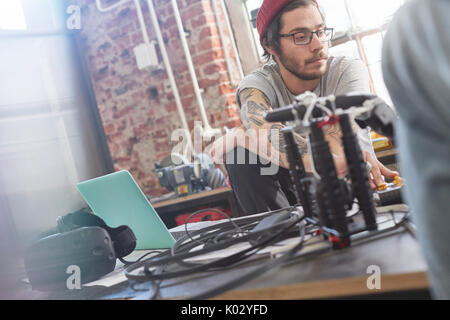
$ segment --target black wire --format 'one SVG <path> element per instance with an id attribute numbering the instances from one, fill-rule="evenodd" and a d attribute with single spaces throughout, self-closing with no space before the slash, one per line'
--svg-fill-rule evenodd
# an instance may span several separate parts
<path id="1" fill-rule="evenodd" d="M 286 262 L 295 258 L 295 253 L 299 251 L 303 248 L 304 232 L 307 226 L 304 226 L 301 230 L 302 233 L 300 242 L 281 257 L 276 260 L 268 262 L 260 267 L 232 280 L 232 281 L 225 284 L 202 293 L 198 295 L 187 298 L 192 300 L 199 299 L 205 299 L 213 297 L 232 289 L 240 285 L 245 282 L 256 278 L 268 271 L 282 266 Z M 404 212 L 405 214 L 399 222 L 396 222 L 393 209 L 389 212 L 393 218 L 394 226 L 381 231 L 386 232 L 397 229 L 401 225 L 408 220 L 408 211 L 398 211 L 394 213 Z M 320 250 L 316 252 L 319 253 L 324 250 Z M 385 223 L 385 221 L 380 223 L 380 224 Z"/>
<path id="2" fill-rule="evenodd" d="M 224 223 L 222 224 L 214 225 L 197 230 L 192 232 L 191 235 L 199 235 L 203 238 L 202 245 L 204 241 L 206 244 L 209 240 L 214 238 L 222 233 L 227 232 L 226 229 L 229 227 L 229 223 Z M 184 242 L 188 239 L 186 235 L 185 237 L 178 240 L 172 247 L 170 251 L 172 256 L 179 256 L 184 253 L 188 252 L 192 249 L 198 246 L 195 242 Z M 238 222 L 244 224 L 243 227 L 248 228 L 254 225 L 259 220 L 251 219 L 245 219 Z M 252 221 L 248 224 L 247 221 Z M 217 249 L 221 249 L 219 246 Z"/>
<path id="3" fill-rule="evenodd" d="M 292 223 L 288 225 L 288 227 L 283 228 L 278 232 L 267 240 L 263 241 L 257 245 L 245 250 L 243 250 L 235 254 L 223 259 L 218 259 L 220 260 L 224 260 L 235 259 L 237 255 L 238 256 L 242 255 L 250 251 L 254 251 L 248 255 L 244 255 L 244 259 L 260 250 L 263 246 L 264 247 L 284 233 L 287 230 L 298 223 L 299 221 L 303 219 L 303 217 L 296 220 Z M 217 261 L 216 260 L 213 264 L 217 263 Z"/>
<path id="4" fill-rule="evenodd" d="M 147 273 L 148 278 L 153 279 L 165 279 L 187 275 L 197 272 L 205 271 L 218 266 L 234 264 L 238 261 L 242 260 L 255 253 L 262 247 L 271 242 L 275 237 L 271 235 L 268 239 L 261 241 L 255 245 L 251 246 L 250 248 L 244 249 L 236 253 L 226 257 L 215 260 L 211 262 L 198 265 L 186 270 L 178 271 L 158 275 L 151 273 L 148 269 L 150 264 L 146 264 L 144 269 L 144 273 Z M 242 242 L 245 236 L 237 239 L 236 243 Z M 156 261 L 156 265 L 160 263 L 160 261 Z M 215 251 L 217 250 L 208 250 L 208 252 Z M 280 235 L 277 232 L 276 236 Z"/>
<path id="5" fill-rule="evenodd" d="M 227 232 L 223 230 L 229 227 L 229 222 L 225 222 L 200 229 L 192 232 L 191 235 L 199 235 L 207 240 L 200 241 L 201 243 L 205 242 L 209 239 L 213 238 L 222 233 Z M 294 210 L 294 206 L 286 208 L 263 214 L 261 214 L 256 217 L 250 217 L 240 218 L 233 223 L 242 226 L 239 228 L 251 228 L 264 217 L 270 214 L 275 214 L 282 211 L 290 210 Z M 194 248 L 194 243 L 190 242 L 185 243 L 187 236 L 185 236 L 177 241 L 171 248 L 171 255 L 174 256 L 177 254 L 184 253 Z M 215 249 L 223 249 L 219 247 Z M 211 230 L 215 230 L 214 232 Z"/>
<path id="6" fill-rule="evenodd" d="M 268 243 L 274 240 L 284 233 L 287 230 L 291 228 L 304 219 L 304 217 L 300 217 L 292 222 L 292 219 L 287 220 L 291 222 L 287 227 L 283 228 L 278 232 L 267 240 L 263 241 L 259 244 L 262 247 L 266 246 Z M 215 289 L 214 292 L 216 292 L 216 290 L 228 290 L 227 288 L 231 286 L 233 286 L 239 283 L 243 283 L 240 279 L 237 281 L 233 281 L 229 283 L 224 286 L 225 288 L 220 287 Z M 249 249 L 254 250 L 256 250 L 251 254 L 253 254 L 260 250 L 262 248 L 256 248 L 256 246 Z M 233 256 L 243 254 L 241 253 L 246 252 L 249 250 L 244 250 L 236 254 L 229 257 L 227 258 L 231 258 Z M 302 238 L 301 242 L 303 242 L 304 233 L 304 228 L 302 228 L 303 230 L 300 230 L 301 234 L 302 234 Z M 253 277 L 259 276 L 259 273 L 253 275 L 253 273 L 250 275 Z M 159 290 L 160 288 L 160 281 L 157 285 Z M 149 275 L 153 272 L 149 271 Z M 155 297 L 155 294 L 152 296 Z M 298 247 L 297 245 L 296 248 Z M 259 267 L 258 270 L 260 269 Z M 262 267 L 261 270 L 263 269 Z"/>
<path id="7" fill-rule="evenodd" d="M 263 236 L 257 232 L 248 233 L 238 238 L 227 239 L 221 243 L 219 242 L 195 252 L 189 251 L 197 246 L 196 240 L 205 246 L 213 239 L 221 235 L 236 233 L 238 229 L 241 234 L 247 232 L 246 228 L 253 228 L 258 219 L 280 211 L 294 209 L 290 207 L 267 213 L 268 214 L 254 218 L 250 217 L 235 221 L 237 227 L 228 221 L 194 231 L 177 241 L 171 250 L 166 251 L 157 256 L 136 263 L 125 270 L 126 275 L 129 280 L 144 281 L 151 281 L 154 292 L 150 298 L 155 299 L 160 295 L 161 283 L 164 279 L 171 279 L 206 271 L 223 270 L 229 267 L 233 267 L 259 251 L 265 246 L 277 239 L 281 235 L 304 218 L 304 217 L 292 223 L 292 217 L 274 226 L 270 230 L 276 233 L 268 237 L 265 229 L 266 236 L 262 241 L 251 247 L 224 258 L 218 259 L 210 263 L 189 263 L 184 260 L 195 256 L 222 249 L 235 244 Z M 207 291 L 189 299 L 202 299 L 216 295 L 257 277 L 273 268 L 280 267 L 283 263 L 295 258 L 295 253 L 303 248 L 304 236 L 312 232 L 312 237 L 324 233 L 335 234 L 336 230 L 321 227 L 317 220 L 306 218 L 306 224 L 300 229 L 301 235 L 301 242 L 291 249 L 281 257 L 271 261 L 252 271 L 222 286 Z M 171 263 L 182 265 L 195 266 L 184 270 L 172 272 L 164 272 L 165 266 Z M 396 228 L 407 220 L 407 213 L 398 223 L 391 209 L 390 213 L 395 226 L 385 230 L 388 231 Z M 144 265 L 144 275 L 135 276 L 130 273 Z M 306 234 L 307 227 L 312 229 Z M 319 227 L 320 234 L 315 233 Z M 150 271 L 151 266 L 157 270 Z M 199 239 L 193 238 L 199 235 Z M 189 282 L 189 279 L 182 282 Z"/>
<path id="8" fill-rule="evenodd" d="M 203 209 L 196 211 L 193 213 L 186 219 L 185 224 L 185 230 L 186 234 L 190 239 L 191 241 L 200 242 L 197 240 L 193 239 L 188 231 L 187 226 L 189 222 L 194 216 L 204 212 L 208 212 L 210 211 L 215 212 L 221 214 L 227 218 L 230 222 L 232 224 L 235 226 L 236 230 L 240 230 L 239 226 L 231 219 L 231 217 L 224 212 L 214 208 L 206 208 L 208 209 Z"/>
<path id="9" fill-rule="evenodd" d="M 212 230 L 219 230 L 217 231 L 224 230 L 228 227 L 230 223 L 228 222 L 218 223 L 211 226 L 205 227 L 200 230 L 193 231 L 181 238 L 177 240 L 175 244 L 171 247 L 171 254 L 174 256 L 177 250 L 187 250 L 184 248 L 179 248 L 187 245 L 185 242 L 189 237 L 192 241 L 193 235 L 204 235 L 208 232 Z M 253 223 L 258 222 L 265 216 L 275 214 L 282 211 L 287 210 L 293 210 L 295 207 L 290 207 L 286 208 L 280 209 L 274 211 L 263 213 L 256 216 L 242 217 L 233 222 L 238 225 L 243 224 L 241 225 L 246 226 Z M 192 243 L 190 243 L 191 248 L 187 248 L 188 250 L 192 248 Z"/>
<path id="10" fill-rule="evenodd" d="M 236 237 L 236 233 L 234 229 L 232 230 L 220 230 L 213 232 L 208 235 L 209 240 L 204 240 L 204 245 L 206 249 L 211 248 L 210 246 L 213 245 L 218 244 L 222 241 L 231 241 L 233 237 Z M 188 267 L 200 264 L 193 262 L 188 262 L 181 259 L 178 263 L 179 265 Z M 254 227 L 257 222 L 253 222 L 245 225 L 239 229 L 250 229 Z M 174 245 L 170 253 L 175 256 L 177 248 Z M 249 232 L 248 230 L 243 232 L 239 232 L 239 234 L 248 234 Z M 187 249 L 183 248 L 185 250 Z M 215 250 L 210 250 L 213 251 Z"/>
<path id="11" fill-rule="evenodd" d="M 299 243 L 289 250 L 279 258 L 274 259 L 267 262 L 258 268 L 249 272 L 226 283 L 220 286 L 209 290 L 198 295 L 186 298 L 186 300 L 198 300 L 207 299 L 218 295 L 222 293 L 230 290 L 241 285 L 246 282 L 250 281 L 260 276 L 270 270 L 272 271 L 282 266 L 283 263 L 287 261 L 298 251 L 303 247 L 303 243 L 305 234 L 305 225 L 300 228 L 301 236 Z M 293 226 L 303 219 L 303 217 L 290 226 L 291 227 Z"/>
<path id="12" fill-rule="evenodd" d="M 239 260 L 245 258 L 247 253 L 253 254 L 251 252 L 268 242 L 268 240 L 262 241 L 256 245 L 227 257 L 222 258 L 209 263 L 198 265 L 190 269 L 157 275 L 153 274 L 148 268 L 164 264 L 173 263 L 177 263 L 185 259 L 194 257 L 203 254 L 218 250 L 224 249 L 241 242 L 246 242 L 254 238 L 260 237 L 263 233 L 267 234 L 267 230 L 261 230 L 259 231 L 255 231 L 250 234 L 247 234 L 238 238 L 234 238 L 224 242 L 212 245 L 208 248 L 204 248 L 199 250 L 179 253 L 174 256 L 163 257 L 159 259 L 153 259 L 151 258 L 131 266 L 125 269 L 125 273 L 128 279 L 132 280 L 141 281 L 159 279 L 166 279 L 174 277 L 182 276 L 191 274 L 195 272 L 205 271 L 209 268 L 216 267 L 225 264 L 232 264 Z M 144 266 L 144 276 L 140 275 L 133 275 L 131 272 L 143 266 Z M 273 228 L 281 228 L 291 221 L 289 220 L 274 224 Z M 269 241 L 274 236 L 270 236 Z M 208 233 L 206 236 L 210 236 Z"/>
<path id="13" fill-rule="evenodd" d="M 142 255 L 141 257 L 134 261 L 128 261 L 123 258 L 117 258 L 126 266 L 127 266 L 131 265 L 140 261 L 145 257 L 149 255 L 154 253 L 158 253 L 160 254 L 165 252 L 166 251 L 156 250 L 152 250 Z"/>
<path id="14" fill-rule="evenodd" d="M 159 297 L 160 295 L 161 286 L 162 280 L 154 280 L 156 281 L 152 281 L 153 295 L 148 299 L 153 300 Z M 166 266 L 162 266 L 159 268 L 161 273 L 162 272 L 163 272 L 165 267 Z"/>

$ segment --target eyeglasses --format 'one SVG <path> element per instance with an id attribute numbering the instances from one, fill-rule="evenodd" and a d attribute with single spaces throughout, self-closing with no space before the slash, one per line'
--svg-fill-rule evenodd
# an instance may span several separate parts
<path id="1" fill-rule="evenodd" d="M 332 39 L 334 31 L 334 29 L 332 28 L 323 28 L 316 31 L 308 31 L 308 30 L 297 32 L 290 34 L 279 34 L 280 37 L 292 37 L 293 40 L 295 45 L 307 45 L 311 43 L 313 38 L 313 35 L 316 34 L 320 42 L 326 42 Z"/>

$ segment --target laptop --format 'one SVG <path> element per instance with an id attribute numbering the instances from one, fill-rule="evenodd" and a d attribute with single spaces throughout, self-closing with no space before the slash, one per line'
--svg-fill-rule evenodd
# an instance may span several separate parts
<path id="1" fill-rule="evenodd" d="M 126 169 L 103 176 L 82 182 L 80 182 L 76 185 L 80 193 L 95 214 L 101 218 L 111 227 L 117 227 L 121 225 L 126 225 L 130 227 L 134 233 L 137 239 L 136 250 L 155 249 L 162 249 L 171 248 L 175 242 L 175 240 L 138 185 L 130 173 Z"/>

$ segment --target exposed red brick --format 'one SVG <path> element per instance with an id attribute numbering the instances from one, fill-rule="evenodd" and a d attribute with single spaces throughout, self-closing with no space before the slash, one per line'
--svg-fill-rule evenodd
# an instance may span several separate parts
<path id="1" fill-rule="evenodd" d="M 203 53 L 194 56 L 194 54 L 192 57 L 194 65 L 198 65 L 196 66 L 208 64 L 216 60 L 220 60 L 224 58 L 224 55 L 223 50 L 219 49 L 220 48 L 215 48 Z"/>
<path id="2" fill-rule="evenodd" d="M 199 33 L 199 37 L 198 35 L 199 40 L 207 38 L 213 36 L 217 36 L 219 35 L 218 28 L 214 26 L 208 25 L 205 26 L 204 25 Z"/>
<path id="3" fill-rule="evenodd" d="M 203 13 L 204 13 L 204 7 L 202 3 L 199 3 L 192 6 L 180 13 L 182 20 L 187 20 L 198 16 Z"/>
<path id="4" fill-rule="evenodd" d="M 226 125 L 229 129 L 236 127 L 242 126 L 241 125 L 242 123 L 241 122 L 238 118 L 237 120 L 232 120 L 227 122 Z"/>
<path id="5" fill-rule="evenodd" d="M 164 106 L 164 107 L 166 111 L 170 113 L 172 112 L 176 112 L 177 110 L 176 103 L 169 103 Z"/>
<path id="6" fill-rule="evenodd" d="M 152 137 L 156 139 L 158 139 L 167 138 L 168 136 L 168 135 L 165 129 L 161 129 L 159 130 L 158 130 L 154 132 L 153 131 Z"/>
<path id="7" fill-rule="evenodd" d="M 173 15 L 169 15 L 171 16 L 165 18 L 163 24 L 162 22 L 161 27 L 162 29 L 166 29 L 168 28 L 176 25 L 176 21 L 174 16 Z"/>
<path id="8" fill-rule="evenodd" d="M 236 90 L 231 87 L 230 83 L 224 83 L 226 84 L 221 84 L 219 87 L 219 93 L 222 95 L 227 95 L 231 93 L 234 93 L 235 91 Z"/>
<path id="9" fill-rule="evenodd" d="M 179 92 L 181 96 L 186 96 L 194 93 L 194 88 L 192 84 L 190 83 L 191 84 L 187 84 L 179 88 Z"/>
<path id="10" fill-rule="evenodd" d="M 115 132 L 115 125 L 112 123 L 110 123 L 104 126 L 104 130 L 106 135 L 109 135 Z"/>
<path id="11" fill-rule="evenodd" d="M 228 118 L 235 118 L 239 116 L 236 110 L 237 109 L 235 109 L 231 107 L 230 107 L 226 109 L 226 111 Z"/>
<path id="12" fill-rule="evenodd" d="M 208 78 L 199 80 L 199 87 L 201 88 L 205 88 L 215 85 L 217 85 L 217 80 L 213 79 L 206 79 Z"/>
<path id="13" fill-rule="evenodd" d="M 220 48 L 221 48 L 222 45 L 219 37 L 211 37 L 201 41 L 197 46 L 197 48 L 199 52 L 211 49 Z"/>
<path id="14" fill-rule="evenodd" d="M 231 94 L 230 94 L 226 96 L 226 101 L 227 105 L 237 105 L 237 103 L 235 93 Z"/>
<path id="15" fill-rule="evenodd" d="M 205 14 L 191 20 L 191 27 L 194 29 L 202 27 L 208 24 L 213 24 L 215 23 L 215 19 L 214 14 L 210 13 L 205 13 Z"/>
<path id="16" fill-rule="evenodd" d="M 194 96 L 192 94 L 191 96 L 187 96 L 186 98 L 186 96 L 181 98 L 181 104 L 185 107 L 191 106 L 192 105 L 194 100 Z"/>
<path id="17" fill-rule="evenodd" d="M 205 75 L 209 75 L 217 73 L 224 71 L 226 71 L 226 65 L 224 61 L 214 61 L 214 62 L 208 65 L 203 68 L 203 72 Z"/>
<path id="18" fill-rule="evenodd" d="M 172 131 L 181 127 L 172 89 L 168 85 L 168 77 L 165 69 L 160 71 L 141 70 L 137 69 L 133 48 L 144 41 L 134 5 L 131 2 L 110 13 L 101 13 L 95 10 L 95 2 L 84 0 L 71 0 L 88 8 L 83 16 L 85 22 L 82 31 L 77 36 L 88 67 L 100 114 L 115 170 L 128 169 L 147 195 L 158 195 L 168 192 L 160 186 L 156 173 L 147 171 L 148 161 L 157 161 L 170 154 L 171 150 L 176 143 L 169 140 Z M 179 0 L 178 4 L 180 9 L 184 27 L 191 32 L 187 40 L 201 88 L 206 89 L 202 93 L 210 122 L 215 127 L 232 127 L 240 125 L 239 114 L 234 98 L 235 90 L 230 87 L 230 81 L 224 58 L 224 53 L 218 35 L 218 31 L 210 0 Z M 178 89 L 183 107 L 191 132 L 195 121 L 200 121 L 198 106 L 174 17 L 170 0 L 154 0 L 155 6 Z M 149 17 L 146 1 L 141 1 L 144 16 L 150 39 L 155 41 L 155 34 Z M 151 138 L 152 149 L 142 151 L 134 146 Z M 223 13 L 219 19 L 223 22 Z M 153 96 L 149 93 L 153 87 Z M 140 162 L 145 158 L 146 164 Z"/>

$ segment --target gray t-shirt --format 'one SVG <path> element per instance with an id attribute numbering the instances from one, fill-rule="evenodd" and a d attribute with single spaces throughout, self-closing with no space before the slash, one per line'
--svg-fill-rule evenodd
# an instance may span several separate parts
<path id="1" fill-rule="evenodd" d="M 327 63 L 327 71 L 321 79 L 319 84 L 313 92 L 320 97 L 328 96 L 332 94 L 336 96 L 347 94 L 353 92 L 370 93 L 370 84 L 368 72 L 366 67 L 361 60 L 349 57 L 341 56 L 336 57 L 330 56 Z M 273 109 L 279 108 L 293 103 L 295 95 L 290 92 L 283 82 L 279 68 L 276 62 L 271 61 L 266 64 L 245 77 L 240 83 L 237 90 L 236 97 L 239 107 L 241 104 L 239 97 L 240 93 L 243 89 L 250 88 L 260 89 L 269 99 Z M 369 128 L 359 130 L 358 135 L 361 148 L 364 150 L 374 154 L 373 147 L 371 142 Z"/>

